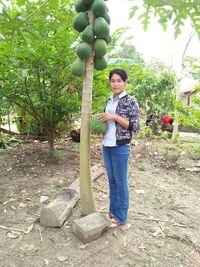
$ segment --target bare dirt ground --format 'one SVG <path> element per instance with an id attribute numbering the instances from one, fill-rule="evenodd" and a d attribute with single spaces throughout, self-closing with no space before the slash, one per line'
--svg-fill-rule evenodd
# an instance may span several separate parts
<path id="1" fill-rule="evenodd" d="M 30 141 L 14 148 L 0 152 L 0 266 L 5 267 L 35 267 L 48 266 L 52 267 L 69 266 L 92 266 L 127 267 L 131 266 L 144 267 L 150 266 L 169 267 L 200 267 L 200 173 L 187 170 L 187 163 L 199 163 L 199 158 L 193 156 L 188 146 L 181 148 L 163 141 L 152 141 L 139 139 L 132 144 L 132 153 L 130 161 L 129 178 L 131 201 L 128 224 L 120 228 L 110 229 L 103 234 L 99 239 L 84 245 L 74 236 L 71 230 L 71 222 L 81 216 L 79 203 L 75 208 L 72 215 L 62 228 L 47 228 L 40 226 L 38 219 L 41 209 L 45 204 L 40 202 L 41 196 L 48 196 L 50 202 L 65 188 L 71 184 L 78 175 L 79 160 L 78 153 L 78 145 L 69 141 L 63 141 L 57 146 L 63 158 L 56 162 L 48 160 L 47 154 L 48 148 L 46 143 Z M 109 201 L 106 173 L 95 181 L 94 188 L 97 210 L 107 213 Z M 97 140 L 92 142 L 92 166 L 102 162 L 101 143 Z"/>

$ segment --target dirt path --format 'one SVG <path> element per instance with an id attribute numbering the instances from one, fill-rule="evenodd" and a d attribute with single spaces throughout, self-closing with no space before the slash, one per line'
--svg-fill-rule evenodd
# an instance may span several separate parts
<path id="1" fill-rule="evenodd" d="M 131 196 L 131 205 L 129 215 L 129 223 L 124 227 L 116 229 L 110 229 L 97 240 L 84 246 L 71 232 L 71 222 L 76 218 L 80 217 L 80 208 L 78 204 L 68 222 L 60 229 L 43 228 L 37 221 L 40 210 L 45 204 L 40 203 L 40 196 L 48 196 L 50 201 L 77 177 L 78 169 L 78 145 L 70 142 L 66 142 L 59 145 L 64 158 L 56 163 L 47 161 L 47 149 L 46 144 L 36 143 L 28 143 L 10 150 L 0 152 L 0 225 L 19 229 L 28 230 L 26 234 L 18 231 L 11 231 L 0 229 L 0 266 L 35 267 L 48 266 L 52 267 L 69 266 L 99 266 L 124 267 L 133 266 L 144 267 L 148 266 L 171 267 L 200 267 L 200 210 L 199 206 L 200 196 L 200 174 L 177 169 L 176 160 L 177 155 L 170 155 L 166 158 L 165 151 L 161 150 L 159 143 L 153 146 L 148 142 L 138 141 L 137 146 L 132 149 L 133 153 L 130 160 L 129 180 Z M 108 192 L 106 175 L 102 175 L 94 184 L 95 197 L 98 210 L 106 213 L 108 208 Z M 92 149 L 92 160 L 93 164 L 101 163 L 101 145 L 94 141 Z"/>

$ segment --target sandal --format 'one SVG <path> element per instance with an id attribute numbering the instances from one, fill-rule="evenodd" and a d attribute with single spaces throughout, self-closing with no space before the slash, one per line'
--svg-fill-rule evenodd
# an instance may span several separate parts
<path id="1" fill-rule="evenodd" d="M 108 215 L 109 218 L 112 219 L 114 218 L 114 215 L 113 214 L 109 212 Z"/>
<path id="2" fill-rule="evenodd" d="M 112 222 L 110 226 L 109 227 L 109 228 L 113 228 L 118 227 L 123 225 L 125 225 L 115 220 L 112 220 Z"/>

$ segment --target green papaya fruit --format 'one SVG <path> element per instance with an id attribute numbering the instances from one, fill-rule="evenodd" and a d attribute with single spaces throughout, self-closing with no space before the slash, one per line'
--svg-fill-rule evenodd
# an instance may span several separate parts
<path id="1" fill-rule="evenodd" d="M 106 21 L 110 26 L 111 21 L 110 17 L 108 13 L 109 12 L 104 12 L 106 13 L 102 16 Z"/>
<path id="2" fill-rule="evenodd" d="M 107 52 L 107 46 L 106 42 L 102 39 L 96 39 L 95 43 L 94 44 L 94 51 L 96 56 L 99 57 L 99 58 L 104 56 Z"/>
<path id="3" fill-rule="evenodd" d="M 90 45 L 88 43 L 84 42 L 80 44 L 79 44 L 77 48 L 77 55 L 78 55 L 80 59 L 84 59 L 87 60 L 89 58 L 92 51 L 92 49 Z"/>
<path id="4" fill-rule="evenodd" d="M 107 62 L 106 58 L 104 57 L 98 58 L 100 57 L 95 56 L 94 61 L 94 66 L 96 70 L 102 70 L 106 68 L 108 63 Z"/>
<path id="5" fill-rule="evenodd" d="M 84 12 L 88 10 L 89 9 L 89 5 L 82 0 L 76 0 L 75 3 L 75 10 L 78 12 Z"/>
<path id="6" fill-rule="evenodd" d="M 83 0 L 84 3 L 90 6 L 94 1 L 95 0 Z"/>
<path id="7" fill-rule="evenodd" d="M 78 59 L 72 64 L 71 69 L 71 73 L 76 76 L 80 76 L 84 75 L 86 68 L 85 63 L 86 62 L 80 59 Z"/>
<path id="8" fill-rule="evenodd" d="M 99 115 L 93 115 L 91 119 L 90 126 L 91 131 L 95 133 L 105 133 L 107 129 L 107 124 L 108 123 L 99 121 L 98 116 Z"/>
<path id="9" fill-rule="evenodd" d="M 94 24 L 94 29 L 95 35 L 98 37 L 96 38 L 102 39 L 108 35 L 109 33 L 109 26 L 105 19 L 102 17 L 98 17 L 100 18 L 95 19 Z"/>
<path id="10" fill-rule="evenodd" d="M 105 0 L 94 0 L 93 4 L 92 5 L 92 9 L 93 13 L 96 18 L 99 17 L 103 17 L 107 10 L 107 7 L 104 1 Z"/>
<path id="11" fill-rule="evenodd" d="M 92 26 L 90 25 L 88 25 L 83 31 L 81 34 L 81 36 L 82 40 L 86 42 L 91 43 L 94 41 L 94 30 Z"/>
<path id="12" fill-rule="evenodd" d="M 108 46 L 112 41 L 110 33 L 109 35 L 108 35 L 103 38 L 107 44 Z"/>
<path id="13" fill-rule="evenodd" d="M 74 19 L 72 23 L 73 28 L 79 32 L 81 32 L 87 27 L 89 23 L 88 21 L 88 17 L 87 13 L 83 12 L 81 12 L 77 14 Z"/>

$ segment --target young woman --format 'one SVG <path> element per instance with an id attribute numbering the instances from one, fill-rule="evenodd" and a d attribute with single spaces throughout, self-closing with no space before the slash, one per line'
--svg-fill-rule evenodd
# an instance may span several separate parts
<path id="1" fill-rule="evenodd" d="M 132 136 L 132 132 L 139 132 L 140 124 L 139 108 L 138 104 L 134 98 L 126 94 L 125 87 L 128 81 L 127 73 L 122 69 L 115 69 L 110 72 L 109 77 L 110 86 L 113 93 L 107 101 L 105 112 L 100 114 L 99 120 L 103 122 L 107 122 L 108 127 L 103 139 L 103 152 L 104 162 L 107 172 L 109 183 L 110 199 L 109 216 L 112 221 L 112 227 L 126 224 L 129 205 L 128 171 L 128 163 L 130 152 L 130 144 Z"/>

